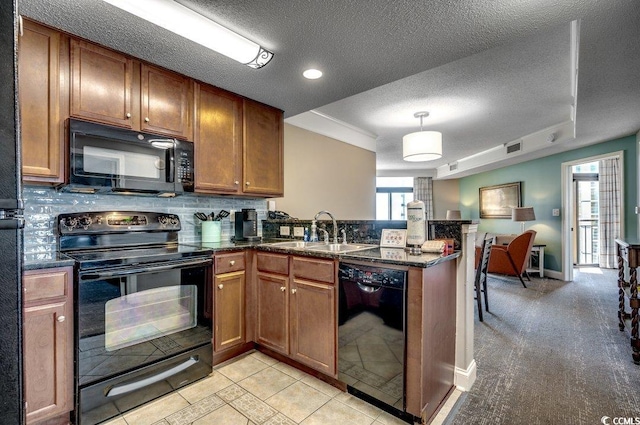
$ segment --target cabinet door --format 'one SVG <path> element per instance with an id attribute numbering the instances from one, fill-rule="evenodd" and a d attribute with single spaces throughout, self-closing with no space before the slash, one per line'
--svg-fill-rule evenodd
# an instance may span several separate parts
<path id="1" fill-rule="evenodd" d="M 240 189 L 241 172 L 242 125 L 242 99 L 232 93 L 205 85 L 195 84 L 196 114 L 194 139 L 195 149 L 195 191 L 209 193 L 237 193 Z"/>
<path id="2" fill-rule="evenodd" d="M 164 134 L 184 139 L 192 139 L 191 111 L 193 94 L 192 81 L 184 76 L 144 64 L 141 65 L 141 130 Z"/>
<path id="3" fill-rule="evenodd" d="M 254 101 L 244 99 L 243 135 L 244 139 L 243 148 L 243 193 L 250 194 L 276 196 L 282 196 L 284 187 L 283 176 L 284 172 L 283 161 L 283 115 L 281 111 Z"/>
<path id="4" fill-rule="evenodd" d="M 236 271 L 238 272 L 227 273 L 215 276 L 214 305 L 214 349 L 216 352 L 245 342 L 245 271 Z"/>
<path id="5" fill-rule="evenodd" d="M 285 354 L 289 352 L 288 337 L 289 330 L 288 321 L 288 298 L 287 293 L 288 281 L 287 277 L 274 275 L 263 273 L 257 273 L 258 309 L 257 342 L 265 346 Z"/>
<path id="6" fill-rule="evenodd" d="M 24 377 L 27 424 L 52 418 L 73 410 L 73 322 L 71 269 L 64 269 L 60 271 L 51 270 L 36 272 L 25 272 L 24 282 L 25 302 L 23 327 L 24 343 Z"/>
<path id="7" fill-rule="evenodd" d="M 71 115 L 77 117 L 123 127 L 137 129 L 138 125 L 139 115 L 135 109 L 132 95 L 133 75 L 133 63 L 131 59 L 119 53 L 82 41 L 71 39 L 72 82 L 71 87 Z"/>
<path id="8" fill-rule="evenodd" d="M 291 288 L 291 357 L 298 361 L 331 376 L 336 376 L 336 309 L 335 290 L 334 286 L 294 278 Z"/>
<path id="9" fill-rule="evenodd" d="M 57 31 L 39 25 L 24 19 L 23 35 L 19 38 L 18 65 L 22 144 L 22 167 L 24 181 L 39 182 L 60 183 L 64 182 L 64 121 L 68 113 L 68 85 L 67 80 L 69 64 L 68 38 Z"/>

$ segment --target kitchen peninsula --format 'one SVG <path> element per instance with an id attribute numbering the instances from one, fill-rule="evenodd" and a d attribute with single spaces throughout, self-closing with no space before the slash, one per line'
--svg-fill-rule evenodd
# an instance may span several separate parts
<path id="1" fill-rule="evenodd" d="M 453 387 L 455 354 L 456 292 L 456 262 L 461 252 L 446 255 L 426 254 L 408 257 L 402 250 L 391 258 L 377 247 L 346 254 L 337 255 L 329 252 L 311 252 L 273 246 L 267 243 L 239 245 L 229 242 L 202 245 L 199 250 L 214 257 L 213 309 L 214 313 L 214 365 L 252 349 L 257 349 L 307 372 L 345 390 L 337 369 L 337 338 L 338 266 L 340 262 L 371 264 L 407 271 L 406 344 L 406 412 L 411 416 L 427 420 L 434 415 Z M 46 281 L 46 275 L 55 275 L 57 268 L 46 269 L 42 267 L 69 266 L 69 260 L 58 254 L 57 261 L 33 262 L 27 264 L 28 273 L 38 273 L 41 282 Z M 322 339 L 306 338 L 307 335 L 322 335 Z"/>

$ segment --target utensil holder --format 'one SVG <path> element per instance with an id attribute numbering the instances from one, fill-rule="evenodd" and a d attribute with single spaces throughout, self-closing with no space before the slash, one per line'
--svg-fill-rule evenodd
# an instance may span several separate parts
<path id="1" fill-rule="evenodd" d="M 214 243 L 221 242 L 221 221 L 202 221 L 202 243 Z"/>

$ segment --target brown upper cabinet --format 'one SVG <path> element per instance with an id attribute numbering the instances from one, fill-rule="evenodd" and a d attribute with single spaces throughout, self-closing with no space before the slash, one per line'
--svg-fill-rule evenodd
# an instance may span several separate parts
<path id="1" fill-rule="evenodd" d="M 244 102 L 243 131 L 243 193 L 257 195 L 282 196 L 284 191 L 283 138 L 283 115 L 282 111 L 245 98 Z"/>
<path id="2" fill-rule="evenodd" d="M 240 184 L 242 169 L 241 155 L 242 149 L 242 98 L 234 94 L 208 85 L 196 83 L 195 88 L 195 100 L 196 106 L 194 139 L 195 157 L 195 191 L 205 193 L 225 193 L 234 194 L 241 193 L 242 188 Z"/>
<path id="3" fill-rule="evenodd" d="M 123 54 L 81 40 L 71 40 L 71 116 L 127 128 L 161 134 L 183 139 L 192 139 L 191 111 L 193 81 L 178 74 L 135 61 Z"/>
<path id="4" fill-rule="evenodd" d="M 19 39 L 18 70 L 19 82 L 18 86 L 21 120 L 22 154 L 22 170 L 24 180 L 35 183 L 58 184 L 64 182 L 65 175 L 64 134 L 64 120 L 68 114 L 68 80 L 69 58 L 69 38 L 59 32 L 26 20 L 23 24 L 23 32 Z"/>
<path id="5" fill-rule="evenodd" d="M 284 195 L 283 111 L 143 62 L 117 52 L 29 21 L 24 19 L 24 34 L 19 40 L 19 94 L 22 119 L 23 167 L 24 181 L 58 185 L 66 181 L 65 120 L 73 117 L 120 127 L 194 141 L 195 147 L 195 191 L 200 193 L 242 195 L 258 197 L 276 197 Z"/>
<path id="6" fill-rule="evenodd" d="M 283 196 L 283 111 L 241 97 L 229 92 L 203 84 L 196 84 L 195 91 L 196 106 L 195 143 L 196 169 L 195 188 L 196 192 L 244 195 L 269 196 Z"/>

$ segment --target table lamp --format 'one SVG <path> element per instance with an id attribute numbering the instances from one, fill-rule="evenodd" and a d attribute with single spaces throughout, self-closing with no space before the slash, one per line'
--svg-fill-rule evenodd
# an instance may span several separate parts
<path id="1" fill-rule="evenodd" d="M 517 222 L 521 222 L 521 233 L 524 233 L 525 225 L 525 221 L 532 221 L 536 219 L 533 207 L 518 207 L 512 209 L 512 220 Z"/>
<path id="2" fill-rule="evenodd" d="M 461 220 L 461 211 L 459 210 L 447 210 L 446 215 L 446 219 L 449 220 Z"/>

